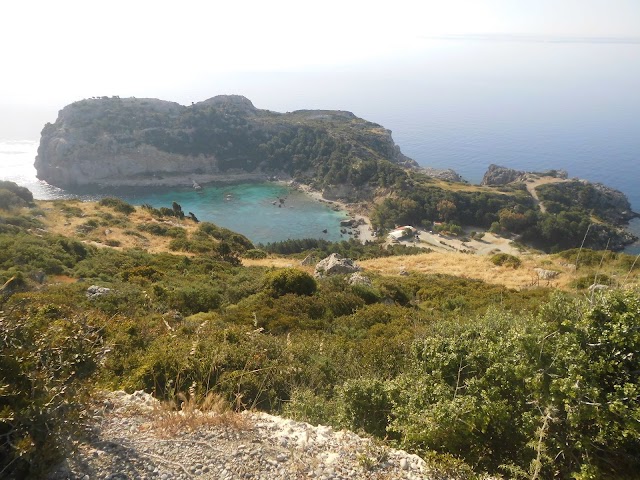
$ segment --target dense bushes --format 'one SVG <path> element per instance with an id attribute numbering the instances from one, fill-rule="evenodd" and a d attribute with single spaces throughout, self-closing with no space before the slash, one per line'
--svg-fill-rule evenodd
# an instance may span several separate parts
<path id="1" fill-rule="evenodd" d="M 100 205 L 105 206 L 112 208 L 116 211 L 127 215 L 135 211 L 135 207 L 131 205 L 123 200 L 115 197 L 107 197 L 100 200 L 99 203 Z"/>
<path id="2" fill-rule="evenodd" d="M 333 253 L 337 253 L 344 257 L 358 260 L 362 260 L 385 257 L 396 255 L 414 255 L 427 253 L 432 250 L 423 248 L 401 245 L 391 245 L 386 247 L 379 243 L 369 243 L 363 244 L 357 240 L 353 239 L 336 242 L 331 242 L 321 239 L 290 239 L 284 241 L 269 243 L 260 247 L 269 253 L 284 254 L 282 255 L 296 254 L 300 257 L 304 257 L 308 255 L 323 258 Z"/>
<path id="3" fill-rule="evenodd" d="M 594 293 L 588 301 L 557 296 L 548 302 L 549 290 L 536 288 L 517 291 L 478 281 L 441 275 L 380 276 L 367 272 L 372 284 L 351 286 L 343 275 L 316 280 L 303 270 L 236 266 L 216 252 L 189 256 L 92 248 L 64 237 L 31 235 L 15 224 L 16 232 L 0 234 L 0 278 L 20 277 L 25 292 L 11 291 L 1 298 L 0 339 L 0 471 L 14 477 L 46 467 L 55 459 L 69 435 L 78 436 L 81 405 L 98 372 L 99 388 L 144 389 L 160 397 L 171 397 L 192 387 L 200 394 L 216 392 L 240 408 L 256 407 L 310 421 L 359 430 L 432 459 L 459 458 L 475 469 L 511 477 L 566 478 L 631 477 L 638 470 L 640 391 L 640 300 L 637 291 Z M 205 223 L 198 229 L 195 240 L 214 246 L 229 245 L 252 252 L 244 238 Z M 634 257 L 581 250 L 585 282 L 595 279 L 586 268 L 604 261 L 626 273 L 633 265 Z M 65 273 L 68 279 L 86 280 L 60 285 L 34 284 L 38 272 Z M 87 299 L 87 287 L 94 284 L 110 288 L 109 293 Z M 578 251 L 560 253 L 567 261 L 574 261 Z M 318 242 L 314 248 L 334 248 Z M 343 248 L 359 249 L 347 241 Z"/>
<path id="4" fill-rule="evenodd" d="M 493 255 L 489 260 L 494 264 L 498 266 L 506 266 L 514 268 L 518 268 L 521 264 L 521 260 L 516 256 L 510 254 L 502 253 Z"/>
<path id="5" fill-rule="evenodd" d="M 15 182 L 0 180 L 0 209 L 8 210 L 14 207 L 29 205 L 33 204 L 33 195 L 27 188 L 18 186 Z"/>
<path id="6" fill-rule="evenodd" d="M 268 290 L 273 296 L 277 297 L 291 293 L 298 295 L 311 295 L 317 290 L 316 281 L 307 273 L 294 268 L 285 268 L 287 269 L 275 270 L 267 275 L 265 281 L 265 285 Z"/>
<path id="7" fill-rule="evenodd" d="M 38 305 L 31 295 L 15 295 L 0 323 L 0 473 L 3 478 L 43 478 L 44 472 L 59 460 L 66 447 L 70 447 L 70 439 L 82 436 L 81 420 L 86 414 L 85 403 L 91 388 L 91 379 L 105 353 L 100 322 L 80 314 L 64 316 L 65 308 L 56 304 Z"/>

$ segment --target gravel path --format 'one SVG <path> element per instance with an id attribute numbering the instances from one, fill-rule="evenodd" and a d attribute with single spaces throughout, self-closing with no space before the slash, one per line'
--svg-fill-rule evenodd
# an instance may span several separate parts
<path id="1" fill-rule="evenodd" d="M 213 417 L 194 412 L 185 416 L 162 414 L 157 403 L 150 395 L 140 392 L 129 395 L 123 392 L 114 392 L 107 395 L 96 415 L 96 423 L 89 441 L 79 445 L 76 453 L 62 463 L 48 480 L 192 479 L 317 479 L 321 480 L 338 479 L 427 479 L 427 469 L 423 459 L 405 452 L 375 445 L 369 440 L 346 431 L 338 432 L 328 427 L 311 425 L 261 413 L 250 412 Z"/>

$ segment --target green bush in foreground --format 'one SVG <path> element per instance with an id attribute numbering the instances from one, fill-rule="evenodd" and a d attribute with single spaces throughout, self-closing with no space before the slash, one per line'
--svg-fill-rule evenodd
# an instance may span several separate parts
<path id="1" fill-rule="evenodd" d="M 76 438 L 82 434 L 81 421 L 85 414 L 84 404 L 88 399 L 90 385 L 87 380 L 94 374 L 104 353 L 100 328 L 92 321 L 85 317 L 63 315 L 63 310 L 53 304 L 29 308 L 24 308 L 29 299 L 28 295 L 15 295 L 9 314 L 0 318 L 0 478 L 42 478 L 42 474 L 62 456 L 71 438 Z"/>

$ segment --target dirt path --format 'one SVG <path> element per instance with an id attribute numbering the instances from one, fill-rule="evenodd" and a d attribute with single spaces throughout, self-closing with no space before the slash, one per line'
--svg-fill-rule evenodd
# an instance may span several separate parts
<path id="1" fill-rule="evenodd" d="M 542 202 L 540 201 L 536 191 L 536 188 L 541 185 L 552 183 L 558 183 L 567 181 L 567 179 L 560 178 L 554 177 L 545 176 L 543 177 L 528 179 L 525 184 L 527 190 L 534 200 L 535 203 L 539 208 L 542 213 L 546 213 L 546 209 Z"/>

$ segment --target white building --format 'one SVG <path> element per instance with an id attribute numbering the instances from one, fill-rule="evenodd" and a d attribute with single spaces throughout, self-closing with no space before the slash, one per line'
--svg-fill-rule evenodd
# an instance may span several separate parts
<path id="1" fill-rule="evenodd" d="M 399 241 L 404 238 L 409 237 L 415 235 L 416 229 L 411 226 L 403 226 L 397 228 L 389 233 L 388 235 L 392 240 Z"/>

